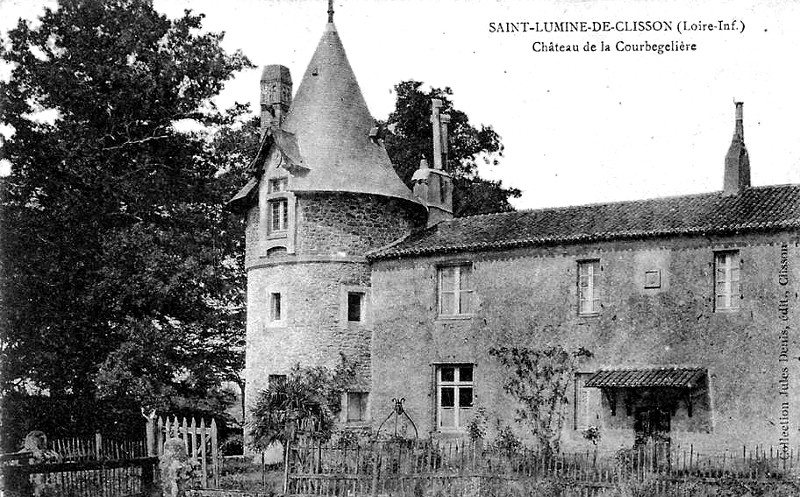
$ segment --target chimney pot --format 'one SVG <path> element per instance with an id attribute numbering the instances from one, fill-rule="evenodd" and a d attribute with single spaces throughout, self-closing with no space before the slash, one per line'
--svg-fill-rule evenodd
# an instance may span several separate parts
<path id="1" fill-rule="evenodd" d="M 287 67 L 280 65 L 269 65 L 264 67 L 261 78 L 261 133 L 264 134 L 269 127 L 280 127 L 288 112 L 291 105 L 292 97 L 292 82 L 290 72 Z"/>

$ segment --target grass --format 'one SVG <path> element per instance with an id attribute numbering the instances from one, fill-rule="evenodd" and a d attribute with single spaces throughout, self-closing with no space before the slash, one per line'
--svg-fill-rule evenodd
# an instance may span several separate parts
<path id="1" fill-rule="evenodd" d="M 280 494 L 283 490 L 283 478 L 284 474 L 282 468 L 271 466 L 263 466 L 258 463 L 254 463 L 247 458 L 226 458 L 221 469 L 220 482 L 220 488 L 227 490 L 238 490 L 250 492 L 261 492 L 269 494 Z"/>

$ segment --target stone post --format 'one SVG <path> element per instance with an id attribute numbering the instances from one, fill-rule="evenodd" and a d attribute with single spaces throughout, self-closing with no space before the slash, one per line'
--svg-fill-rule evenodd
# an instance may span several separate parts
<path id="1" fill-rule="evenodd" d="M 166 497 L 184 497 L 192 479 L 192 466 L 187 455 L 183 440 L 175 438 L 170 438 L 164 445 L 164 449 L 159 461 L 163 496 Z"/>

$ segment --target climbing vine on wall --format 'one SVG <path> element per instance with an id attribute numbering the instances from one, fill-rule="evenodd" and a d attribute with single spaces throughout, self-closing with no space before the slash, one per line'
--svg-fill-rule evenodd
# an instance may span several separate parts
<path id="1" fill-rule="evenodd" d="M 567 390 L 580 360 L 591 357 L 592 353 L 582 347 L 574 351 L 568 351 L 559 346 L 542 349 L 510 347 L 491 348 L 489 354 L 497 359 L 508 371 L 503 386 L 504 390 L 518 400 L 520 404 L 516 411 L 518 422 L 525 424 L 529 427 L 541 450 L 548 454 L 558 453 L 560 446 L 560 435 L 564 420 L 564 407 L 568 402 Z"/>

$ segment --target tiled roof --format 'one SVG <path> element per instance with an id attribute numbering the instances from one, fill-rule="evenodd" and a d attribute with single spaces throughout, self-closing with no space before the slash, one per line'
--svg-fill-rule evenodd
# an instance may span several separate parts
<path id="1" fill-rule="evenodd" d="M 705 368 L 654 368 L 652 369 L 625 369 L 603 370 L 598 371 L 587 379 L 584 386 L 602 388 L 633 388 L 656 387 L 689 388 L 694 388 L 707 373 Z"/>
<path id="2" fill-rule="evenodd" d="M 382 144 L 370 138 L 370 131 L 376 124 L 369 111 L 334 24 L 328 23 L 300 84 L 282 128 L 295 137 L 303 165 L 307 170 L 293 177 L 290 189 L 294 191 L 337 191 L 374 194 L 404 199 L 419 204 L 420 200 L 416 198 L 395 172 L 386 150 Z"/>
<path id="3" fill-rule="evenodd" d="M 374 251 L 367 256 L 376 259 L 465 251 L 495 250 L 529 246 L 591 242 L 620 239 L 630 239 L 661 236 L 727 234 L 800 228 L 800 185 L 751 187 L 738 194 L 728 195 L 721 192 L 643 200 L 492 214 L 453 219 L 412 234 L 392 245 Z"/>

